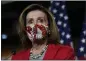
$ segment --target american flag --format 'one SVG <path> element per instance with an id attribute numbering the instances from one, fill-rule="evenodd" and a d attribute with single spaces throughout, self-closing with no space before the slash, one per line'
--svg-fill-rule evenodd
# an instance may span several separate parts
<path id="1" fill-rule="evenodd" d="M 66 10 L 66 6 L 65 1 L 51 1 L 51 5 L 49 9 L 52 13 L 54 16 L 54 18 L 56 22 L 57 26 L 59 30 L 60 36 L 60 43 L 66 45 L 70 45 L 72 48 L 73 46 L 71 39 L 70 30 L 68 22 L 68 16 Z"/>
<path id="2" fill-rule="evenodd" d="M 80 41 L 79 39 L 78 43 L 77 56 L 78 59 L 83 60 L 85 59 L 86 61 L 86 13 L 85 16 L 85 21 L 83 22 L 82 33 L 81 31 Z"/>

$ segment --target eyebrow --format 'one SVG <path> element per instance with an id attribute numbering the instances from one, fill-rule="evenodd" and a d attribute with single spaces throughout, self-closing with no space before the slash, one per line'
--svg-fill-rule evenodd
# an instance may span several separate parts
<path id="1" fill-rule="evenodd" d="M 46 18 L 42 17 L 38 17 L 37 19 L 43 18 L 44 19 Z"/>
<path id="2" fill-rule="evenodd" d="M 43 18 L 45 19 L 45 17 L 39 17 L 36 19 Z M 26 20 L 32 19 L 34 18 L 26 18 Z"/>
<path id="3" fill-rule="evenodd" d="M 34 19 L 32 18 L 27 18 L 26 21 Z"/>

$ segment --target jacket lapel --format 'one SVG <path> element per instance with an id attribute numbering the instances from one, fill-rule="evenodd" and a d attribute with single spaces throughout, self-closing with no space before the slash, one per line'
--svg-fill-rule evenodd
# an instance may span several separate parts
<path id="1" fill-rule="evenodd" d="M 28 60 L 30 56 L 30 49 L 28 49 L 25 53 L 22 58 L 24 59 L 22 60 Z"/>
<path id="2" fill-rule="evenodd" d="M 43 59 L 44 60 L 53 60 L 54 59 L 57 52 L 58 48 L 56 48 L 56 46 L 52 44 L 48 45 L 48 48 Z"/>
<path id="3" fill-rule="evenodd" d="M 60 47 L 58 45 L 50 44 L 49 44 L 47 49 L 45 53 L 45 55 L 43 59 L 44 60 L 54 60 L 57 52 L 58 52 L 58 51 Z M 24 60 L 28 60 L 30 56 L 30 49 L 29 49 L 23 58 L 26 59 Z M 24 57 L 25 57 L 26 58 L 24 58 Z"/>

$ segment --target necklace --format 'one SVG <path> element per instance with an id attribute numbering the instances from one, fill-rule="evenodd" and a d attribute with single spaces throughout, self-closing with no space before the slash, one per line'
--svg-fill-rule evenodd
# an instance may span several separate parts
<path id="1" fill-rule="evenodd" d="M 41 53 L 39 54 L 34 55 L 32 52 L 31 50 L 30 52 L 30 58 L 35 59 L 36 59 L 42 56 L 46 49 L 47 49 L 48 45 L 46 45 L 45 48 L 43 48 Z"/>

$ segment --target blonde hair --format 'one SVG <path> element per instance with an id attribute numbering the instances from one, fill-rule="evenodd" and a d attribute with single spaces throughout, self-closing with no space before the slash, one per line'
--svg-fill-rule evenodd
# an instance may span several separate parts
<path id="1" fill-rule="evenodd" d="M 28 43 L 30 46 L 31 42 L 27 40 L 29 39 L 28 38 L 25 31 L 25 19 L 24 19 L 27 13 L 31 12 L 30 11 L 38 9 L 39 10 L 43 11 L 48 17 L 49 25 L 50 34 L 48 38 L 49 38 L 48 41 L 48 42 L 56 44 L 60 43 L 59 42 L 60 38 L 57 26 L 53 17 L 52 13 L 50 12 L 45 8 L 44 7 L 37 4 L 33 4 L 31 5 L 26 7 L 22 12 L 19 18 L 19 22 L 17 27 L 18 33 L 22 42 L 23 46 L 26 48 L 28 48 Z M 33 9 L 34 7 L 35 9 Z M 39 8 L 37 8 L 37 7 L 38 7 Z"/>

